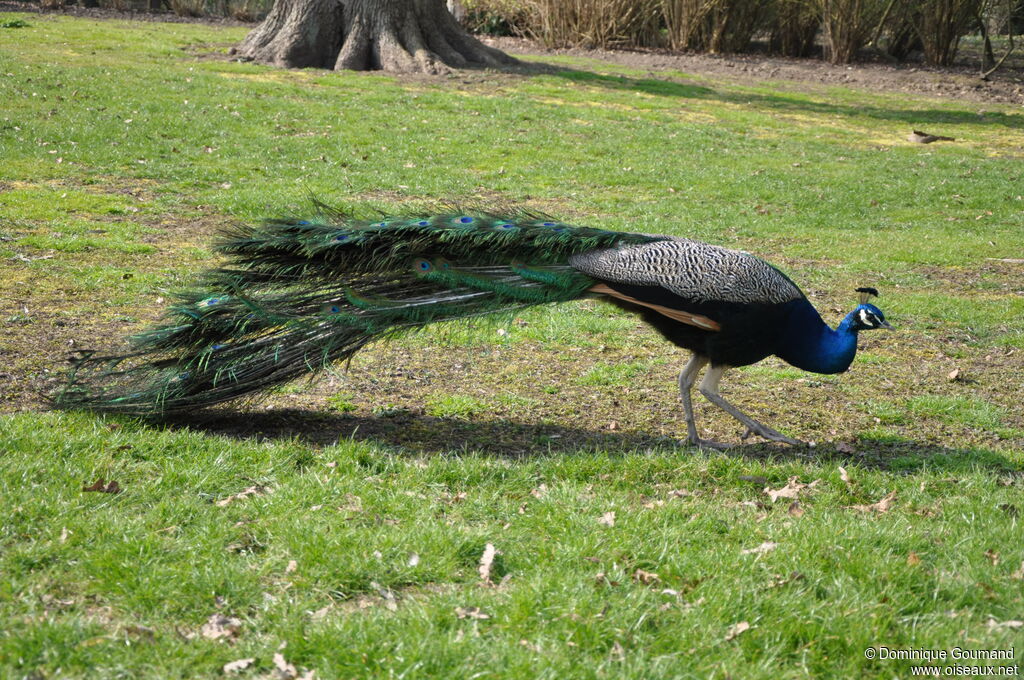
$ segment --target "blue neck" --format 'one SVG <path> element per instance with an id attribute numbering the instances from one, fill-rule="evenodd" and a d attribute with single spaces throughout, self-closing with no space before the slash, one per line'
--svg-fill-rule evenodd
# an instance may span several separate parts
<path id="1" fill-rule="evenodd" d="M 855 311 L 848 314 L 835 330 L 828 327 L 814 308 L 805 298 L 796 303 L 776 353 L 781 358 L 797 368 L 817 373 L 828 374 L 845 372 L 852 362 L 857 351 L 857 332 L 854 328 Z"/>

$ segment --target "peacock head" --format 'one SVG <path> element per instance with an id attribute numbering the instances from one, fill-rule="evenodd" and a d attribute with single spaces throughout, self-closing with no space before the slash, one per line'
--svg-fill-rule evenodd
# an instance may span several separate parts
<path id="1" fill-rule="evenodd" d="M 869 330 L 881 328 L 888 330 L 893 330 L 892 326 L 886 321 L 884 315 L 880 309 L 869 302 L 879 295 L 876 289 L 868 287 L 863 287 L 856 289 L 860 296 L 860 304 L 850 315 L 851 329 L 855 331 Z"/>

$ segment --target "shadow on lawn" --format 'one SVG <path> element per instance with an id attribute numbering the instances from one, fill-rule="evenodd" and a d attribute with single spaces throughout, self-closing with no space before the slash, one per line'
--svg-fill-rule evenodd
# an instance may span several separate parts
<path id="1" fill-rule="evenodd" d="M 658 96 L 713 100 L 796 113 L 800 112 L 857 117 L 862 116 L 905 123 L 909 126 L 929 124 L 965 124 L 1004 127 L 1010 129 L 1024 129 L 1024 115 L 988 111 L 983 117 L 972 111 L 931 109 L 920 110 L 894 109 L 856 104 L 818 102 L 780 92 L 771 94 L 723 92 L 712 87 L 681 83 L 672 80 L 656 78 L 633 78 L 625 76 L 607 75 L 544 64 L 538 71 L 578 83 L 620 90 L 635 91 Z"/>
<path id="2" fill-rule="evenodd" d="M 412 455 L 448 455 L 453 453 L 476 452 L 513 459 L 555 455 L 571 455 L 584 451 L 605 451 L 610 455 L 677 450 L 679 455 L 704 455 L 680 440 L 635 433 L 502 420 L 480 421 L 435 417 L 403 411 L 391 416 L 363 416 L 341 415 L 295 409 L 283 409 L 263 412 L 211 411 L 202 415 L 168 421 L 171 428 L 186 427 L 195 431 L 239 439 L 269 440 L 294 439 L 313 446 L 327 446 L 346 440 L 376 444 L 394 452 Z M 980 468 L 1011 474 L 1024 474 L 1024 469 L 995 451 L 978 448 L 955 448 L 907 440 L 885 441 L 862 440 L 851 443 L 829 443 L 813 448 L 793 448 L 761 442 L 739 445 L 724 453 L 712 451 L 707 454 L 713 457 L 721 455 L 749 460 L 794 461 L 817 463 L 858 464 L 865 467 L 910 472 L 923 467 L 951 472 Z"/>

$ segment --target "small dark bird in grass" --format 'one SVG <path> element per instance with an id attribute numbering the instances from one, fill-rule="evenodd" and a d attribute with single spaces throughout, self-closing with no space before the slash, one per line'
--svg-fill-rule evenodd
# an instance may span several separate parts
<path id="1" fill-rule="evenodd" d="M 929 133 L 917 130 L 913 130 L 908 136 L 908 141 L 924 144 L 929 144 L 938 141 L 955 141 L 955 139 L 951 137 L 931 134 Z"/>
<path id="2" fill-rule="evenodd" d="M 315 219 L 273 221 L 227 234 L 216 247 L 226 264 L 205 274 L 168 309 L 166 323 L 132 338 L 133 351 L 112 357 L 85 353 L 76 361 L 69 384 L 54 400 L 59 407 L 158 417 L 187 412 L 271 387 L 346 359 L 367 344 L 439 321 L 460 319 L 594 296 L 641 316 L 671 342 L 694 353 L 678 378 L 690 444 L 718 448 L 725 445 L 699 438 L 689 395 L 700 370 L 710 365 L 698 390 L 754 433 L 771 441 L 800 444 L 739 411 L 718 393 L 724 371 L 775 355 L 799 368 L 818 373 L 843 373 L 854 359 L 859 331 L 890 327 L 881 311 L 868 301 L 878 292 L 863 287 L 861 302 L 834 330 L 828 327 L 798 287 L 775 267 L 748 253 L 681 238 L 574 227 L 537 215 L 452 214 L 368 221 L 324 211 Z"/>

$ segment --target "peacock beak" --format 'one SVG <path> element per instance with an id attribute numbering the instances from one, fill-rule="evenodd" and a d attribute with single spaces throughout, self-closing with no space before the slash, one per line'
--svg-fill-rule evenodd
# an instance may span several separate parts
<path id="1" fill-rule="evenodd" d="M 895 330 L 893 326 L 889 323 L 886 321 L 881 321 L 881 323 L 879 327 L 880 328 L 887 330 L 893 331 Z"/>

